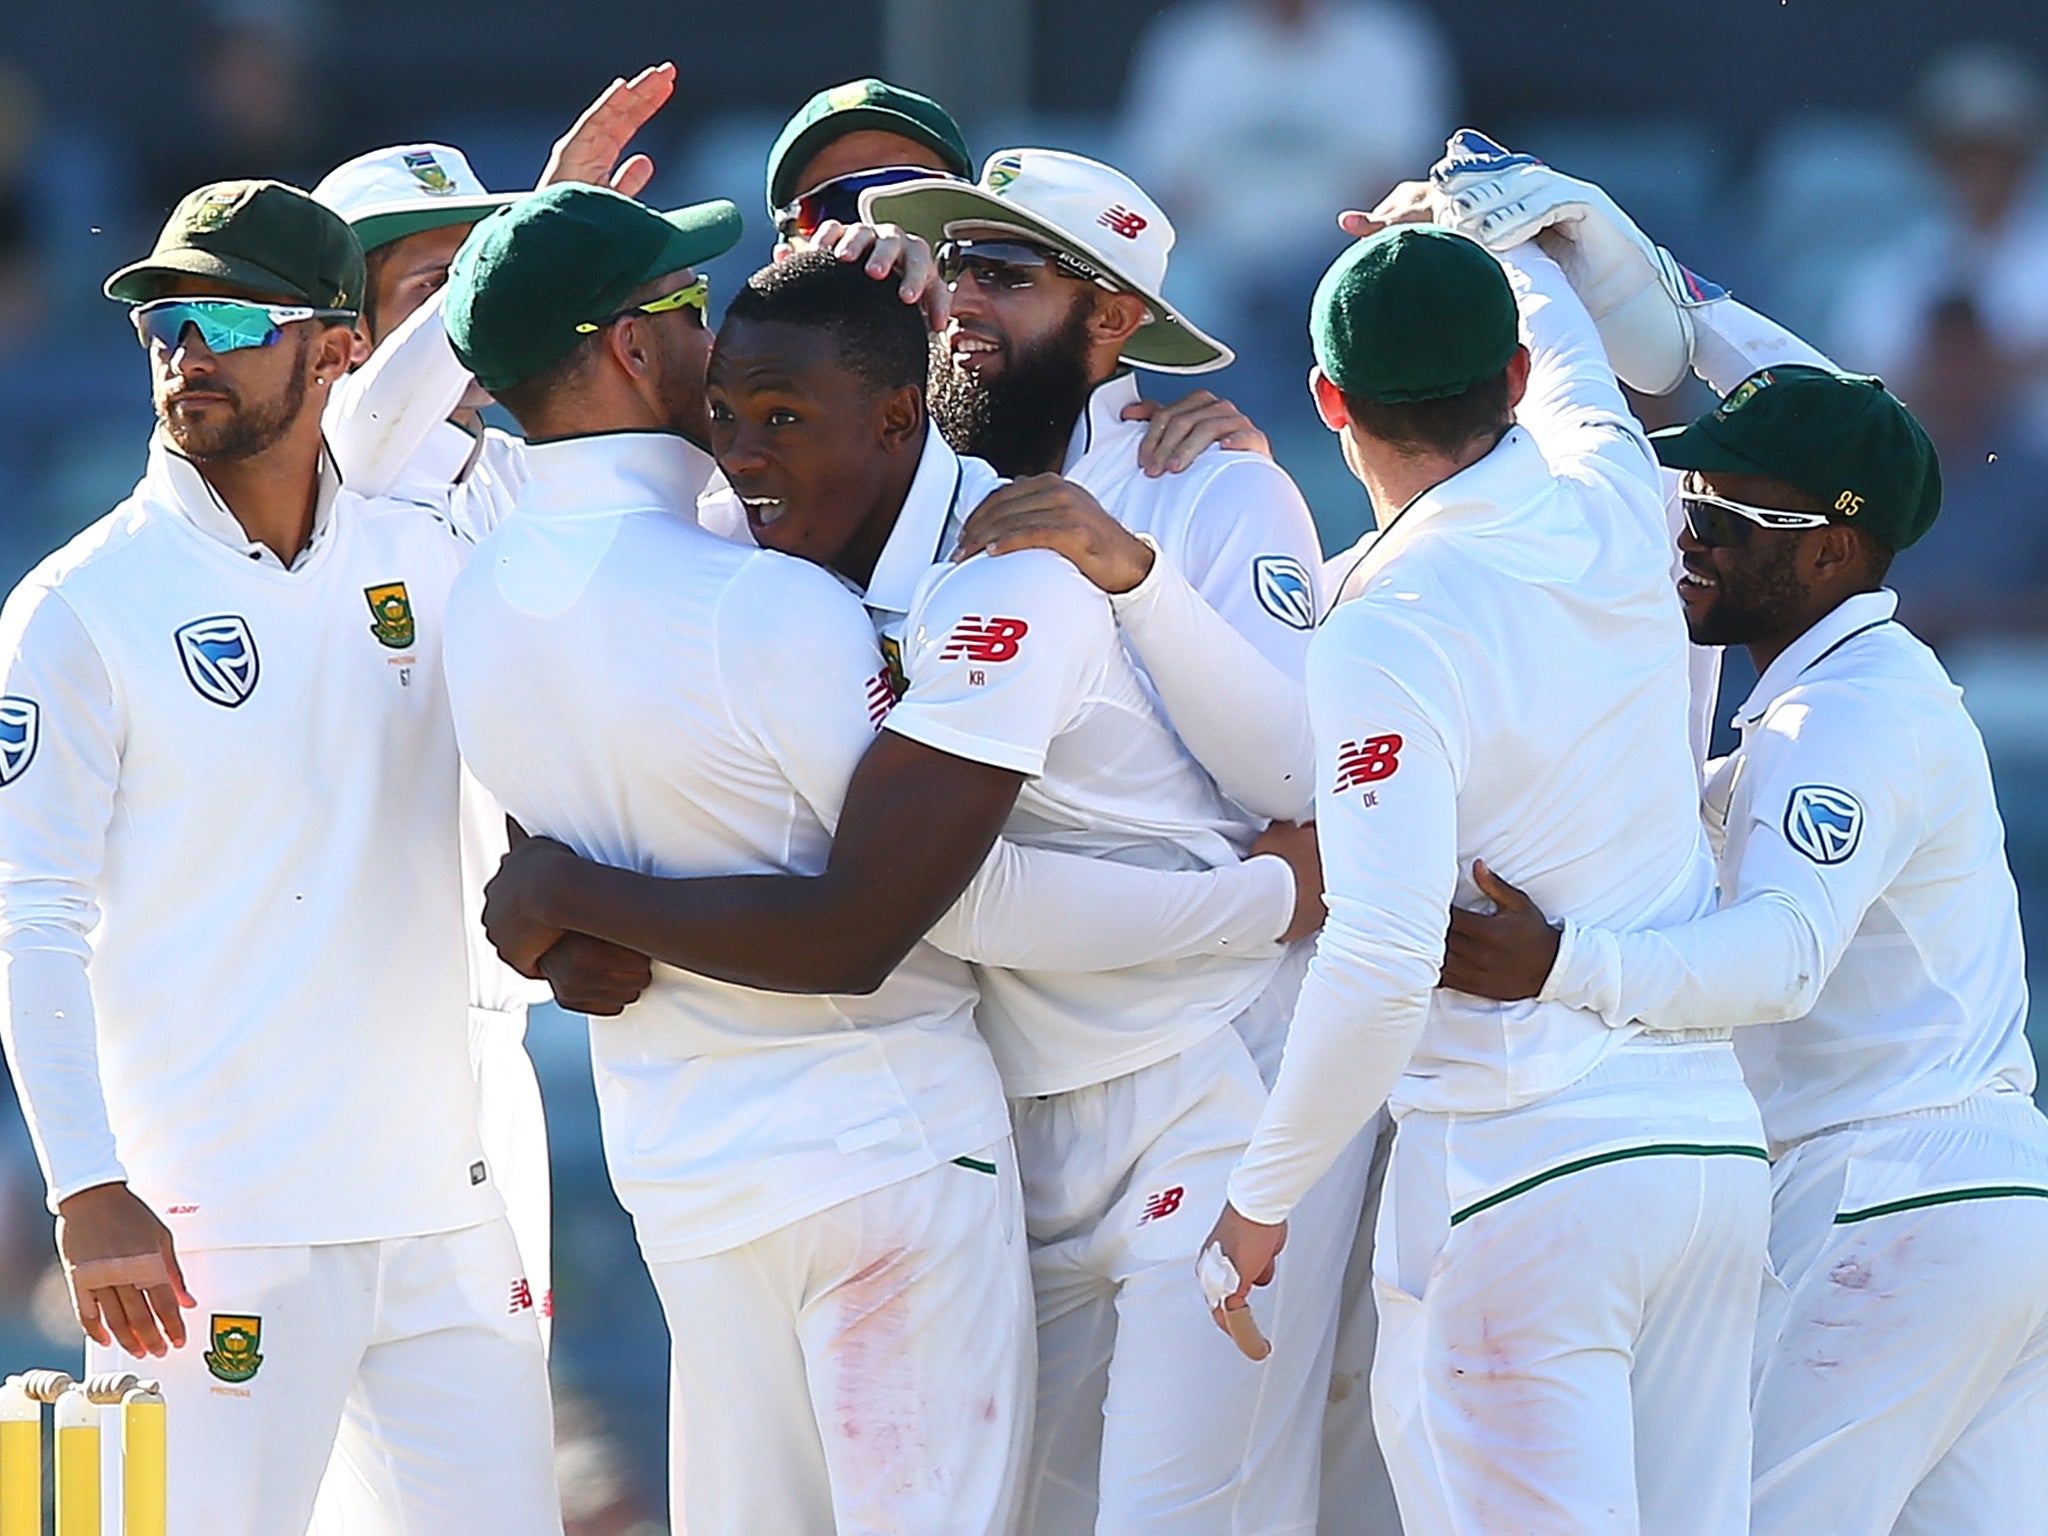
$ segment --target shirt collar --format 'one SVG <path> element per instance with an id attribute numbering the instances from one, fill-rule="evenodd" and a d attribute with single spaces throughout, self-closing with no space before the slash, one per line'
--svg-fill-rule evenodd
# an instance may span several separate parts
<path id="1" fill-rule="evenodd" d="M 926 440 L 914 479 L 862 597 L 869 608 L 907 614 L 919 582 L 933 566 L 950 554 L 966 515 L 957 505 L 962 476 L 961 463 L 934 424 L 928 424 Z"/>
<path id="2" fill-rule="evenodd" d="M 1062 471 L 1070 478 L 1092 457 L 1120 447 L 1125 439 L 1135 435 L 1142 436 L 1145 423 L 1124 420 L 1121 414 L 1125 406 L 1141 400 L 1139 382 L 1133 370 L 1123 369 L 1095 387 L 1073 429 Z"/>
<path id="3" fill-rule="evenodd" d="M 696 501 L 707 485 L 715 467 L 710 455 L 678 434 L 650 430 L 588 434 L 528 445 L 525 454 L 528 477 L 519 497 L 517 516 L 561 520 L 614 515 L 633 510 L 660 510 L 694 522 Z"/>
<path id="4" fill-rule="evenodd" d="M 1888 589 L 1851 595 L 1799 636 L 1766 668 L 1735 717 L 1738 728 L 1753 726 L 1776 699 L 1791 689 L 1803 673 L 1853 636 L 1888 623 L 1894 616 L 1898 601 L 1896 593 Z"/>
<path id="5" fill-rule="evenodd" d="M 1353 573 L 1369 563 L 1375 572 L 1426 527 L 1446 521 L 1492 516 L 1522 503 L 1535 488 L 1548 485 L 1553 478 L 1552 469 L 1526 428 L 1518 425 L 1511 428 L 1485 457 L 1417 495 L 1380 529 L 1353 569 Z"/>
<path id="6" fill-rule="evenodd" d="M 322 443 L 311 532 L 305 546 L 288 566 L 266 545 L 254 541 L 189 458 L 178 452 L 159 434 L 151 438 L 144 482 L 161 502 L 214 541 L 236 553 L 279 570 L 298 570 L 326 542 L 333 525 L 335 499 L 343 485 L 330 453 Z"/>

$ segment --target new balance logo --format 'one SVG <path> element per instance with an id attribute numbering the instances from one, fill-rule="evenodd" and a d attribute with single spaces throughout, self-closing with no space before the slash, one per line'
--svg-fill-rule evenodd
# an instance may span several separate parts
<path id="1" fill-rule="evenodd" d="M 535 1309 L 535 1300 L 529 1280 L 524 1276 L 513 1281 L 510 1288 L 508 1316 Z"/>
<path id="2" fill-rule="evenodd" d="M 1183 1186 L 1173 1186 L 1147 1196 L 1138 1225 L 1142 1225 L 1154 1220 L 1168 1217 L 1178 1211 L 1184 1198 L 1185 1191 Z"/>
<path id="3" fill-rule="evenodd" d="M 1397 771 L 1404 738 L 1397 734 L 1385 734 L 1343 744 L 1339 751 L 1333 792 L 1338 793 L 1386 779 Z"/>
<path id="4" fill-rule="evenodd" d="M 897 700 L 892 688 L 888 671 L 886 667 L 867 681 L 865 688 L 867 705 L 871 723 L 878 730 Z"/>
<path id="5" fill-rule="evenodd" d="M 1110 207 L 1099 216 L 1098 222 L 1123 238 L 1134 240 L 1150 223 L 1145 217 L 1118 204 Z"/>
<path id="6" fill-rule="evenodd" d="M 999 617 L 986 619 L 968 614 L 958 622 L 949 636 L 940 654 L 941 661 L 962 660 L 979 663 L 1001 663 L 1013 660 L 1019 653 L 1019 643 L 1029 630 L 1027 622 L 1020 619 Z"/>

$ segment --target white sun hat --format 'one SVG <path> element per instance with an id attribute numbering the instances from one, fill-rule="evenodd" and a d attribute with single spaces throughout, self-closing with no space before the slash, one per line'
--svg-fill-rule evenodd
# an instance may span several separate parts
<path id="1" fill-rule="evenodd" d="M 1162 210 L 1125 174 L 1101 162 L 1063 151 L 1025 148 L 1001 150 L 986 160 L 979 183 L 933 178 L 872 188 L 862 195 L 861 212 L 866 221 L 893 223 L 933 244 L 967 235 L 1009 233 L 1063 251 L 1094 268 L 1117 287 L 1141 297 L 1149 307 L 1146 320 L 1124 345 L 1122 361 L 1162 372 L 1203 373 L 1227 366 L 1235 354 L 1186 320 L 1161 298 L 1175 232 Z"/>
<path id="2" fill-rule="evenodd" d="M 440 144 L 422 143 L 382 148 L 356 157 L 331 170 L 313 190 L 312 196 L 351 224 L 366 252 L 411 234 L 450 225 L 476 222 L 500 206 L 519 200 L 526 192 L 492 193 L 486 190 L 459 149 Z"/>

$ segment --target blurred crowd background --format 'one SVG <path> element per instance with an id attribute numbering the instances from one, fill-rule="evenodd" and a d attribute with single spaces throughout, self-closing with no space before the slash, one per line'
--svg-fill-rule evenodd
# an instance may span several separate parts
<path id="1" fill-rule="evenodd" d="M 1367 526 L 1367 506 L 1307 403 L 1306 299 L 1342 240 L 1331 219 L 1424 169 L 1463 122 L 1606 186 L 1656 240 L 1856 369 L 1880 373 L 1916 410 L 1941 449 L 1947 497 L 1937 529 L 1893 568 L 1905 618 L 1944 653 L 1989 741 L 2034 956 L 2048 956 L 2048 18 L 2038 0 L 1757 0 L 1703 11 L 1592 0 L 973 0 L 756 0 L 716 9 L 619 0 L 77 0 L 61 8 L 8 2 L 0 10 L 0 573 L 6 584 L 120 499 L 139 473 L 150 419 L 143 361 L 120 309 L 99 296 L 103 274 L 142 251 L 178 196 L 207 179 L 268 174 L 309 187 L 339 159 L 384 144 L 429 138 L 459 145 L 492 188 L 530 185 L 554 136 L 611 76 L 669 57 L 682 67 L 678 96 L 640 143 L 660 165 L 650 202 L 732 197 L 750 222 L 743 248 L 713 268 L 715 302 L 769 252 L 762 167 L 779 124 L 816 88 L 875 72 L 938 96 L 964 123 L 977 154 L 1036 143 L 1091 153 L 1133 172 L 1177 223 L 1168 297 L 1239 351 L 1234 367 L 1206 380 L 1266 427 L 1334 551 Z M 572 1536 L 659 1532 L 665 1356 L 660 1315 L 604 1173 L 580 1020 L 543 1008 L 530 1035 L 549 1105 L 556 1184 L 556 1353 L 563 1483 Z M 68 1362 L 76 1348 L 26 1132 L 0 1088 L 0 1369 Z M 1695 386 L 1639 406 L 1652 426 L 1688 417 L 1712 402 Z M 2037 1053 L 2048 1038 L 2048 1004 L 2035 1003 Z M 1750 684 L 1738 661 L 1723 715 Z M 2048 991 L 2048 960 L 2035 959 L 2035 997 Z M 1153 375 L 1168 400 L 1190 386 Z"/>

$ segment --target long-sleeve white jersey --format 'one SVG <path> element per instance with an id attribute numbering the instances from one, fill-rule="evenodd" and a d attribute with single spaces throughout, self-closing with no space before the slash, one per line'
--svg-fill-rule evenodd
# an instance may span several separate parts
<path id="1" fill-rule="evenodd" d="M 441 517 L 475 543 L 508 516 L 525 477 L 524 440 L 491 427 L 475 437 L 448 419 L 475 382 L 446 338 L 441 295 L 438 291 L 383 340 L 363 366 L 340 380 L 323 416 L 328 441 L 346 484 L 359 493 L 414 504 Z M 460 802 L 470 1000 L 481 1025 L 523 1035 L 526 1005 L 547 1000 L 548 989 L 505 966 L 488 943 L 481 922 L 483 889 L 507 849 L 503 809 L 465 772 Z"/>
<path id="2" fill-rule="evenodd" d="M 1759 1026 L 1737 1034 L 1737 1050 L 1776 1149 L 1852 1120 L 1951 1106 L 1986 1087 L 2030 1094 L 2036 1073 L 2023 1030 L 2028 1005 L 2018 908 L 1983 742 L 1937 658 L 1894 619 L 1895 595 L 1883 591 L 1851 597 L 1774 660 L 1735 718 L 1742 741 L 1708 784 L 1709 825 L 1720 833 L 1721 910 L 1676 928 L 1618 933 L 1570 921 L 1543 997 L 1662 1030 Z"/>
<path id="3" fill-rule="evenodd" d="M 1004 837 L 1026 847 L 1086 855 L 1096 868 L 1254 874 L 1264 858 L 1236 865 L 1249 829 L 1168 725 L 1120 640 L 1107 598 L 1061 557 L 1038 549 L 949 563 L 963 519 L 1000 481 L 982 461 L 955 456 L 935 430 L 930 432 L 916 478 L 867 588 L 866 601 L 885 648 L 897 653 L 909 688 L 885 727 L 940 750 L 1026 775 Z M 981 1022 L 1012 1096 L 1057 1094 L 1163 1061 L 1233 1019 L 1271 979 L 1282 953 L 1277 945 L 1219 941 L 1202 952 L 1149 951 L 1160 959 L 1087 971 L 1049 956 L 981 967 Z M 1093 922 L 1120 923 L 1118 913 L 1098 908 Z"/>
<path id="4" fill-rule="evenodd" d="M 1313 753 L 1302 681 L 1310 637 L 1319 614 L 1319 544 L 1308 508 L 1287 473 L 1263 455 L 1209 447 L 1181 472 L 1147 477 L 1137 462 L 1147 423 L 1122 419 L 1122 409 L 1141 398 L 1136 377 L 1126 371 L 1097 386 L 1076 424 L 1062 473 L 1089 491 L 1108 513 L 1159 551 L 1152 570 L 1139 586 L 1111 599 L 1119 626 L 1148 687 L 1189 751 L 1239 808 L 1252 831 L 1273 819 L 1303 819 L 1313 800 Z"/>
<path id="5" fill-rule="evenodd" d="M 857 600 L 832 576 L 803 562 L 710 535 L 689 519 L 712 463 L 679 437 L 628 432 L 530 447 L 530 476 L 515 516 L 483 544 L 453 597 L 448 673 L 463 750 L 474 771 L 524 825 L 601 862 L 673 878 L 823 870 L 848 781 L 894 701 L 872 627 Z M 976 990 L 967 965 L 921 943 L 872 996 L 828 997 L 758 991 L 659 966 L 651 989 L 616 1020 L 592 1020 L 592 1047 L 611 1174 L 652 1261 L 720 1252 L 812 1212 L 986 1146 L 1008 1133 L 999 1078 L 972 1021 Z M 1098 884 L 1107 864 L 1001 846 L 944 926 L 962 946 L 1049 963 L 1091 964 L 1101 936 L 1061 920 L 1074 880 Z M 1209 881 L 1189 882 L 1268 935 L 1285 922 L 1293 887 L 1278 861 L 1257 859 L 1234 898 Z M 1074 902 L 1091 931 L 1131 920 L 1177 926 L 1173 908 L 1127 916 Z"/>
<path id="6" fill-rule="evenodd" d="M 324 476 L 311 543 L 289 569 L 247 537 L 190 464 L 158 442 L 132 498 L 37 568 L 12 594 L 0 619 L 5 699 L 0 715 L 0 954 L 5 960 L 7 1043 L 53 1199 L 124 1177 L 186 1247 L 330 1243 L 446 1230 L 488 1219 L 502 1210 L 477 1144 L 475 1087 L 466 1051 L 462 917 L 456 824 L 458 764 L 440 663 L 445 596 L 467 547 L 446 524 L 411 507 L 362 499 Z"/>
<path id="7" fill-rule="evenodd" d="M 1497 1004 L 1435 989 L 1452 900 L 1474 900 L 1469 867 L 1479 857 L 1553 911 L 1628 929 L 1692 919 L 1712 905 L 1712 868 L 1700 822 L 1688 721 L 1687 640 L 1670 573 L 1660 472 L 1612 377 L 1593 326 L 1554 263 L 1526 247 L 1507 258 L 1533 363 L 1519 422 L 1485 459 L 1418 496 L 1376 538 L 1347 578 L 1354 595 L 1333 611 L 1311 645 L 1308 687 L 1318 758 L 1317 810 L 1330 914 L 1298 1006 L 1275 1094 L 1231 1185 L 1231 1202 L 1254 1221 L 1281 1221 L 1390 1093 L 1393 1110 L 1480 1113 L 1524 1106 L 1573 1084 L 1633 1033 L 1556 1003 Z"/>

